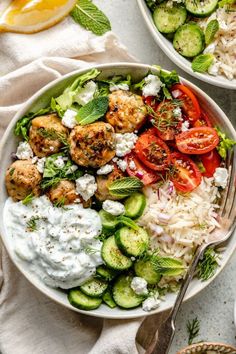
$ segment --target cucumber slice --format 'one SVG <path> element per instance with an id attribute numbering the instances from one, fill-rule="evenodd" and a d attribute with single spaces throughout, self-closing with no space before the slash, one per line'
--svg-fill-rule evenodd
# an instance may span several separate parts
<path id="1" fill-rule="evenodd" d="M 159 5 L 155 10 L 153 14 L 153 19 L 156 26 L 159 31 L 166 34 L 173 33 L 182 25 L 185 23 L 187 16 L 187 12 L 185 7 L 183 6 L 178 6 L 178 5 L 171 7 L 167 6 L 165 2 L 164 4 Z"/>
<path id="2" fill-rule="evenodd" d="M 139 192 L 133 194 L 128 198 L 127 198 L 124 204 L 125 208 L 125 214 L 127 217 L 134 218 L 134 219 L 138 218 L 142 215 L 146 205 L 146 200 L 145 196 L 141 193 L 137 193 Z"/>
<path id="3" fill-rule="evenodd" d="M 199 1 L 193 0 L 185 0 L 185 4 L 187 11 L 197 17 L 205 17 L 210 15 L 216 9 L 218 2 L 218 0 L 203 0 Z"/>
<path id="4" fill-rule="evenodd" d="M 141 255 L 147 250 L 149 243 L 149 237 L 146 231 L 142 228 L 141 227 L 137 230 L 132 229 L 127 227 L 122 227 L 122 228 L 118 230 L 115 234 L 115 239 L 118 246 L 126 255 L 136 257 Z"/>
<path id="5" fill-rule="evenodd" d="M 89 280 L 82 285 L 80 286 L 80 290 L 85 294 L 91 297 L 102 297 L 108 286 L 108 284 L 106 281 L 94 278 L 90 280 Z"/>
<path id="6" fill-rule="evenodd" d="M 147 282 L 148 284 L 153 285 L 157 284 L 160 280 L 162 275 L 155 271 L 155 270 L 150 260 L 140 260 L 136 262 L 135 262 L 134 266 L 135 274 L 139 277 L 144 278 Z"/>
<path id="7" fill-rule="evenodd" d="M 68 299 L 71 305 L 77 308 L 84 310 L 92 310 L 97 308 L 101 305 L 102 301 L 102 299 L 100 298 L 92 298 L 88 296 L 81 291 L 77 289 L 73 289 L 71 290 L 70 290 L 68 295 Z"/>
<path id="8" fill-rule="evenodd" d="M 113 299 L 112 295 L 110 290 L 107 290 L 104 294 L 102 298 L 103 299 L 103 303 L 104 302 L 111 308 L 115 308 L 117 306 Z"/>
<path id="9" fill-rule="evenodd" d="M 116 243 L 115 238 L 115 236 L 111 236 L 103 242 L 103 244 L 101 254 L 104 261 L 107 266 L 113 269 L 118 270 L 124 270 L 129 268 L 133 265 L 131 259 L 122 254 Z"/>
<path id="10" fill-rule="evenodd" d="M 176 32 L 174 36 L 173 45 L 177 52 L 178 52 L 183 56 L 191 58 L 201 53 L 205 46 L 204 34 L 200 27 L 197 24 L 193 23 L 187 23 L 189 24 L 185 24 L 179 28 Z"/>
<path id="11" fill-rule="evenodd" d="M 113 215 L 109 213 L 104 210 L 100 210 L 99 213 L 99 215 L 101 219 L 102 225 L 105 230 L 114 230 L 118 223 L 116 216 Z"/>
<path id="12" fill-rule="evenodd" d="M 107 281 L 111 281 L 117 274 L 117 272 L 112 269 L 110 269 L 102 265 L 101 265 L 97 267 L 96 272 L 97 274 L 105 280 Z"/>
<path id="13" fill-rule="evenodd" d="M 136 294 L 133 290 L 130 285 L 133 278 L 132 276 L 126 275 L 120 275 L 117 279 L 112 289 L 113 297 L 116 303 L 119 307 L 125 308 L 127 309 L 134 308 L 140 305 L 144 299 L 144 297 Z"/>

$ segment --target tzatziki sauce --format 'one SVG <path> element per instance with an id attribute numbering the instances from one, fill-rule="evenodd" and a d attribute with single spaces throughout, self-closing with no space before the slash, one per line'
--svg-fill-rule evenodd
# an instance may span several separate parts
<path id="1" fill-rule="evenodd" d="M 14 250 L 17 256 L 22 260 L 28 263 L 30 270 L 36 274 L 47 285 L 54 288 L 58 287 L 66 289 L 81 285 L 86 280 L 90 278 L 95 272 L 97 266 L 103 263 L 101 257 L 101 250 L 102 242 L 95 238 L 100 235 L 102 228 L 100 217 L 96 211 L 91 209 L 86 209 L 80 204 L 75 204 L 60 208 L 53 206 L 46 195 L 38 198 L 34 198 L 30 204 L 25 205 L 21 202 L 15 202 L 10 198 L 7 199 L 4 209 L 4 226 L 8 236 L 13 238 L 14 244 Z"/>

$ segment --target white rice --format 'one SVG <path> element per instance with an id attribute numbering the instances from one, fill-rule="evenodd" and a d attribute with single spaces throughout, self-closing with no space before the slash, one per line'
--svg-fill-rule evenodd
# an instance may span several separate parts
<path id="1" fill-rule="evenodd" d="M 218 189 L 214 184 L 214 178 L 203 178 L 201 184 L 192 192 L 188 194 L 177 194 L 173 186 L 172 182 L 168 182 L 162 187 L 158 189 L 154 187 L 146 187 L 145 192 L 147 199 L 147 205 L 142 216 L 139 220 L 139 224 L 147 229 L 151 238 L 151 249 L 159 249 L 159 254 L 163 256 L 167 256 L 181 259 L 186 267 L 190 264 L 196 247 L 204 242 L 207 242 L 211 232 L 217 227 L 220 227 L 216 219 L 219 206 L 216 201 L 220 196 Z M 182 276 L 174 279 L 178 281 Z"/>
<path id="2" fill-rule="evenodd" d="M 220 8 L 215 11 L 212 15 L 205 19 L 198 22 L 198 23 L 204 30 L 209 22 L 214 19 L 217 19 L 220 27 L 218 31 L 215 36 L 214 42 L 207 46 L 203 53 L 212 53 L 215 57 L 215 61 L 209 71 L 213 75 L 217 75 L 217 74 L 225 76 L 230 80 L 236 79 L 236 5 L 229 10 L 226 8 Z"/>

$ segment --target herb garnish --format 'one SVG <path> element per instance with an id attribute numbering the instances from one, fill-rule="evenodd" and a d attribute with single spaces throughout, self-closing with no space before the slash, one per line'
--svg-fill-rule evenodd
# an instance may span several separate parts
<path id="1" fill-rule="evenodd" d="M 100 36 L 107 32 L 111 30 L 111 27 L 110 22 L 104 13 L 95 6 L 91 1 L 92 0 L 78 0 L 77 3 L 71 13 L 71 15 L 75 21 L 88 30 L 92 31 L 95 34 Z"/>
<path id="2" fill-rule="evenodd" d="M 227 156 L 227 151 L 231 149 L 236 145 L 236 141 L 235 141 L 231 139 L 226 137 L 226 134 L 221 131 L 218 127 L 215 127 L 216 130 L 220 139 L 220 141 L 217 147 L 216 148 L 220 156 L 225 160 Z"/>
<path id="3" fill-rule="evenodd" d="M 102 96 L 104 97 L 99 97 L 95 98 L 79 109 L 76 118 L 77 122 L 81 125 L 85 125 L 90 124 L 102 117 L 106 112 L 108 108 L 108 105 L 109 101 L 107 96 Z"/>
<path id="4" fill-rule="evenodd" d="M 189 345 L 193 344 L 194 339 L 199 335 L 200 329 L 200 323 L 197 317 L 195 317 L 191 322 L 190 319 L 187 323 L 188 341 L 188 343 Z"/>
<path id="5" fill-rule="evenodd" d="M 116 180 L 109 185 L 109 192 L 112 196 L 125 197 L 130 195 L 135 192 L 139 191 L 143 186 L 143 184 L 138 178 L 134 177 L 126 177 Z"/>
<path id="6" fill-rule="evenodd" d="M 201 54 L 194 58 L 191 65 L 193 71 L 196 72 L 204 73 L 207 72 L 207 71 L 213 63 L 214 61 L 214 55 L 209 53 L 205 54 Z"/>
<path id="7" fill-rule="evenodd" d="M 206 45 L 209 45 L 213 40 L 215 36 L 215 35 L 219 29 L 219 23 L 217 19 L 213 19 L 215 20 L 211 20 L 207 25 L 205 32 L 205 41 Z"/>
<path id="8" fill-rule="evenodd" d="M 217 261 L 218 255 L 213 248 L 208 248 L 205 252 L 202 259 L 199 262 L 197 268 L 197 275 L 198 279 L 205 281 L 209 279 L 214 275 L 216 270 L 218 266 L 218 262 Z"/>
<path id="9" fill-rule="evenodd" d="M 29 220 L 26 225 L 27 225 L 27 230 L 31 232 L 36 231 L 37 229 L 37 221 L 41 219 L 39 216 L 32 216 Z"/>
<path id="10" fill-rule="evenodd" d="M 46 138 L 55 141 L 55 140 L 59 140 L 64 146 L 63 150 L 64 149 L 69 149 L 69 144 L 66 135 L 58 132 L 54 129 L 49 129 L 39 128 L 37 131 L 38 134 L 44 138 Z"/>
<path id="11" fill-rule="evenodd" d="M 25 197 L 22 201 L 23 206 L 24 205 L 27 205 L 32 202 L 32 201 L 34 198 L 35 197 L 33 193 L 31 193 Z"/>
<path id="12" fill-rule="evenodd" d="M 153 265 L 157 272 L 163 275 L 168 276 L 176 276 L 182 274 L 185 270 L 185 266 L 184 266 L 182 261 L 181 260 L 168 257 L 152 256 L 151 259 L 151 261 Z"/>

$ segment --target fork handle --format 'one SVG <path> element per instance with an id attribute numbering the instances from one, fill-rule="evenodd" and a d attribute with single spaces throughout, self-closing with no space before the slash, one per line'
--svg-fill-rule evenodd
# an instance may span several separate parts
<path id="1" fill-rule="evenodd" d="M 145 354 L 168 354 L 174 335 L 175 331 L 175 323 L 176 317 L 181 305 L 186 292 L 195 272 L 199 259 L 201 258 L 204 252 L 208 245 L 203 245 L 198 248 L 196 252 L 193 260 L 188 270 L 181 287 L 176 299 L 175 303 L 169 315 L 165 321 L 161 324 L 150 346 L 146 351 Z"/>

